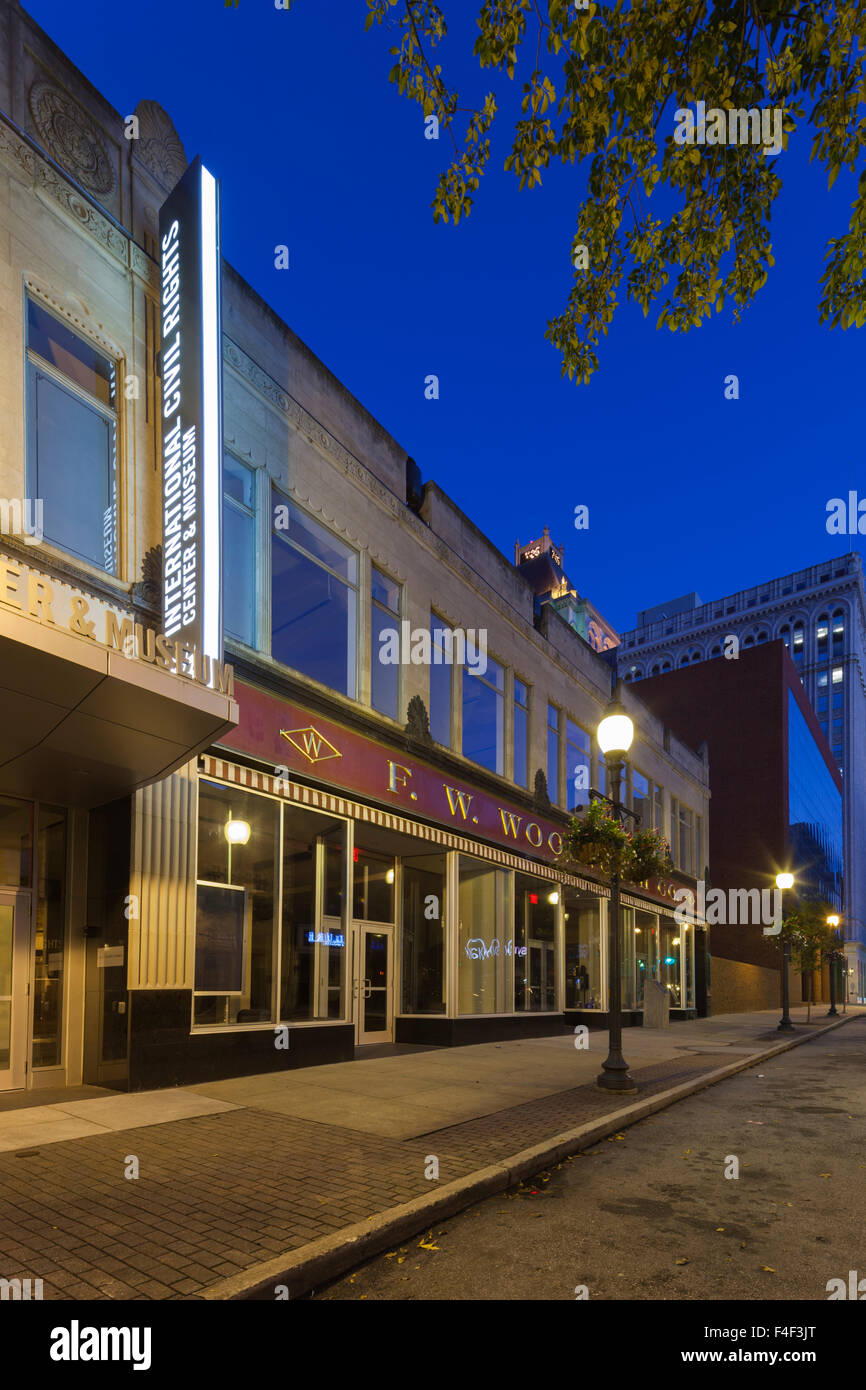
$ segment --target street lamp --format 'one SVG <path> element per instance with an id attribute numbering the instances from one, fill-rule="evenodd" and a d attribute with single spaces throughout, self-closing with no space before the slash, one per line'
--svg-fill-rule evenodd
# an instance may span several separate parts
<path id="1" fill-rule="evenodd" d="M 834 948 L 829 954 L 830 1007 L 827 1016 L 838 1016 L 836 1005 L 836 980 L 837 952 Z M 831 914 L 826 919 L 827 925 L 831 927 L 836 939 L 837 931 L 840 921 L 839 915 Z"/>
<path id="2" fill-rule="evenodd" d="M 622 947 L 620 923 L 620 885 L 618 872 L 613 871 L 610 882 L 609 953 L 609 1053 L 596 1082 L 597 1089 L 620 1094 L 634 1094 L 638 1089 L 622 1054 Z M 624 808 L 619 800 L 626 757 L 634 738 L 634 725 L 615 693 L 597 730 L 597 739 L 608 773 L 610 798 L 615 816 L 618 821 Z"/>
<path id="3" fill-rule="evenodd" d="M 782 994 L 782 1017 L 778 1027 L 778 1031 L 794 1031 L 794 1027 L 791 1021 L 789 1013 L 789 969 L 791 958 L 791 942 L 790 935 L 786 933 L 783 939 Z M 776 875 L 776 884 L 781 894 L 783 890 L 792 888 L 794 883 L 794 876 L 789 872 L 781 872 Z"/>

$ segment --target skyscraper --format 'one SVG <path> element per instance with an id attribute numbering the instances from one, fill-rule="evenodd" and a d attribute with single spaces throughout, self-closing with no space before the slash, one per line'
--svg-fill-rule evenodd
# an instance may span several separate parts
<path id="1" fill-rule="evenodd" d="M 849 998 L 866 998 L 866 717 L 866 599 L 861 556 L 850 553 L 708 603 L 691 593 L 639 612 L 636 628 L 623 633 L 617 654 L 619 675 L 629 683 L 700 662 L 729 657 L 743 649 L 781 638 L 788 649 L 844 781 L 844 931 L 849 972 Z"/>

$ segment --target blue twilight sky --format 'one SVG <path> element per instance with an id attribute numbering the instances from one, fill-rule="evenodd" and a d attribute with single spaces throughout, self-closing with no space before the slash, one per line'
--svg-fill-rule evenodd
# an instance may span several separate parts
<path id="1" fill-rule="evenodd" d="M 159 101 L 172 117 L 190 158 L 198 153 L 222 181 L 224 255 L 400 443 L 510 559 L 516 537 L 527 542 L 549 525 L 572 581 L 621 630 L 633 625 L 637 610 L 694 589 L 705 601 L 864 545 L 862 537 L 830 537 L 825 528 L 827 499 L 866 488 L 863 460 L 866 334 L 819 327 L 816 307 L 826 239 L 845 231 L 857 181 L 845 172 L 828 194 L 826 173 L 808 163 L 810 136 L 804 131 L 777 160 L 786 185 L 773 214 L 775 269 L 739 327 L 726 311 L 684 337 L 654 327 L 657 315 L 624 303 L 599 354 L 601 368 L 587 387 L 560 379 L 558 354 L 544 339 L 545 322 L 564 307 L 571 277 L 570 250 L 584 171 L 557 166 L 532 193 L 502 171 L 520 91 L 503 76 L 480 71 L 470 52 L 480 0 L 440 0 L 451 28 L 443 62 L 446 79 L 474 102 L 491 86 L 501 104 L 489 169 L 468 222 L 435 226 L 428 206 L 451 142 L 424 140 L 423 115 L 387 82 L 389 39 L 378 25 L 364 33 L 365 0 L 297 0 L 291 14 L 274 8 L 273 1 L 152 0 L 145 6 L 102 0 L 31 0 L 26 9 L 123 115 L 145 97 Z M 274 269 L 274 246 L 289 245 L 290 270 Z M 440 377 L 440 400 L 424 400 L 424 377 Z M 574 530 L 574 508 L 589 505 L 590 530 Z M 740 400 L 724 400 L 724 377 L 739 376 Z"/>

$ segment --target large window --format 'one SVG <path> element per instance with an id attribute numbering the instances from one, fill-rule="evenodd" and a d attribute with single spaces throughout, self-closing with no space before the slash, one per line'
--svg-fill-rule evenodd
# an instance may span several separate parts
<path id="1" fill-rule="evenodd" d="M 640 909 L 631 910 L 634 963 L 632 1002 L 631 1006 L 640 1009 L 644 1007 L 644 993 L 647 980 L 658 978 L 659 956 L 658 917 L 653 913 Z"/>
<path id="2" fill-rule="evenodd" d="M 695 862 L 695 819 L 693 811 L 672 797 L 671 806 L 671 851 L 674 865 L 683 872 L 691 875 L 696 873 Z"/>
<path id="3" fill-rule="evenodd" d="M 605 759 L 605 755 L 600 748 L 596 747 L 596 770 L 597 788 L 603 795 L 607 795 L 607 768 Z"/>
<path id="4" fill-rule="evenodd" d="M 559 889 L 547 880 L 539 881 L 517 872 L 515 876 L 514 989 L 514 1011 L 552 1011 L 555 1007 L 555 952 L 554 945 L 556 906 L 559 900 Z"/>
<path id="5" fill-rule="evenodd" d="M 513 771 L 514 781 L 521 787 L 527 787 L 528 765 L 528 735 L 529 687 L 515 677 L 514 682 L 513 733 L 513 744 L 514 754 Z"/>
<path id="6" fill-rule="evenodd" d="M 117 535 L 117 376 L 115 363 L 30 298 L 27 302 L 27 490 L 32 503 L 42 501 L 42 530 L 45 540 L 74 556 L 116 576 L 118 572 Z"/>
<path id="7" fill-rule="evenodd" d="M 371 703 L 374 709 L 396 720 L 399 716 L 399 687 L 401 666 L 398 662 L 382 660 L 382 656 L 394 655 L 395 641 L 387 642 L 387 633 L 395 633 L 399 643 L 400 631 L 400 585 L 373 565 L 371 582 Z M 386 634 L 386 642 L 381 641 L 382 636 Z"/>
<path id="8" fill-rule="evenodd" d="M 346 822 L 266 797 L 202 779 L 199 785 L 199 820 L 194 1022 L 198 1028 L 274 1022 L 344 1018 L 346 1011 Z"/>
<path id="9" fill-rule="evenodd" d="M 648 949 L 646 943 L 641 943 L 642 927 L 635 925 L 635 910 L 627 906 L 620 906 L 621 952 L 621 1002 L 624 1009 L 633 1009 L 637 1008 L 638 989 L 636 985 L 637 978 L 642 976 L 647 964 Z"/>
<path id="10" fill-rule="evenodd" d="M 203 780 L 199 784 L 198 884 L 194 1003 L 194 1022 L 201 1027 L 273 1020 L 275 973 L 275 919 L 277 900 L 280 807 L 277 802 L 236 788 L 228 788 Z"/>
<path id="11" fill-rule="evenodd" d="M 33 804 L 26 801 L 0 796 L 0 886 L 8 888 L 30 888 L 32 867 L 32 822 Z"/>
<path id="12" fill-rule="evenodd" d="M 789 833 L 798 882 L 812 889 L 838 909 L 841 905 L 843 863 L 842 796 L 791 690 L 789 691 L 788 746 L 788 779 Z"/>
<path id="13" fill-rule="evenodd" d="M 559 747 L 560 743 L 559 730 L 560 711 L 550 703 L 548 709 L 548 764 L 547 775 L 548 793 L 551 803 L 559 804 Z"/>
<path id="14" fill-rule="evenodd" d="M 463 756 L 496 773 L 502 774 L 504 770 L 504 673 L 502 667 L 488 656 L 484 675 L 477 674 L 467 666 L 463 672 L 463 719 L 462 746 Z M 474 650 L 470 655 L 473 662 L 478 661 Z M 467 641 L 467 657 L 471 645 Z"/>
<path id="15" fill-rule="evenodd" d="M 403 907 L 402 930 L 402 1011 L 409 1014 L 441 1014 L 445 1012 L 445 917 L 446 859 L 445 854 L 427 854 L 404 858 L 402 862 L 402 887 Z"/>
<path id="16" fill-rule="evenodd" d="M 345 695 L 356 698 L 356 644 L 358 554 L 274 489 L 272 493 L 272 570 L 271 653 L 275 660 Z"/>
<path id="17" fill-rule="evenodd" d="M 432 739 L 446 747 L 451 747 L 452 666 L 445 660 L 447 653 L 444 638 L 446 624 L 435 612 L 431 612 L 431 648 L 429 725 Z"/>
<path id="18" fill-rule="evenodd" d="M 344 902 L 346 824 L 287 804 L 284 808 L 280 1015 L 281 1020 L 339 1019 L 345 1015 L 347 932 Z M 321 901 L 317 908 L 317 884 L 321 884 Z"/>
<path id="19" fill-rule="evenodd" d="M 354 855 L 353 898 L 353 919 L 381 923 L 395 923 L 395 862 L 393 857 L 374 850 L 360 847 L 357 834 Z"/>
<path id="20" fill-rule="evenodd" d="M 223 608 L 225 633 L 251 646 L 255 645 L 256 574 L 255 569 L 255 475 L 253 469 L 227 453 L 224 457 L 223 554 Z"/>
<path id="21" fill-rule="evenodd" d="M 601 1009 L 603 1004 L 601 902 L 599 898 L 583 895 L 573 889 L 567 888 L 564 895 L 565 961 L 565 1008 L 570 1009 Z"/>
<path id="22" fill-rule="evenodd" d="M 567 809 L 572 810 L 589 804 L 589 790 L 591 783 L 590 763 L 591 749 L 590 735 L 568 718 L 566 724 L 566 766 L 567 788 Z"/>
<path id="23" fill-rule="evenodd" d="M 639 827 L 642 831 L 653 827 L 652 812 L 651 785 L 649 780 L 635 768 L 632 772 L 632 808 L 636 814 L 640 816 Z"/>
<path id="24" fill-rule="evenodd" d="M 40 804 L 38 811 L 38 878 L 36 906 L 33 1006 L 33 1068 L 61 1065 L 61 1024 L 65 947 L 66 872 L 66 811 Z"/>
<path id="25" fill-rule="evenodd" d="M 505 870 L 492 868 L 480 861 L 461 855 L 459 859 L 458 936 L 458 1005 L 460 1014 L 484 1014 L 513 1012 L 513 967 L 514 953 L 513 918 L 513 874 Z"/>

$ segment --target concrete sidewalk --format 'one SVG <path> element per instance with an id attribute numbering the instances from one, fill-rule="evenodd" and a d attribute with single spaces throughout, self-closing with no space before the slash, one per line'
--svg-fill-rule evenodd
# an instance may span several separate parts
<path id="1" fill-rule="evenodd" d="M 727 1016 L 674 1025 L 668 1030 L 626 1029 L 623 1048 L 641 1092 L 617 1102 L 593 1087 L 607 1047 L 607 1032 L 591 1033 L 589 1050 L 577 1050 L 571 1034 L 453 1049 L 420 1049 L 345 1063 L 170 1090 L 32 1105 L 0 1112 L 0 1277 L 43 1278 L 45 1298 L 95 1299 L 274 1296 L 274 1284 L 287 1284 L 293 1298 L 477 1199 L 509 1186 L 641 1117 L 778 1051 L 845 1023 L 861 1028 L 866 1009 L 849 1007 L 847 1017 L 828 1020 L 820 1005 L 807 1026 L 805 1007 L 792 1010 L 796 1034 L 777 1034 L 778 1012 Z M 438 1179 L 430 1180 L 431 1156 L 438 1160 Z M 128 1179 L 132 1157 L 138 1161 L 138 1178 Z"/>

